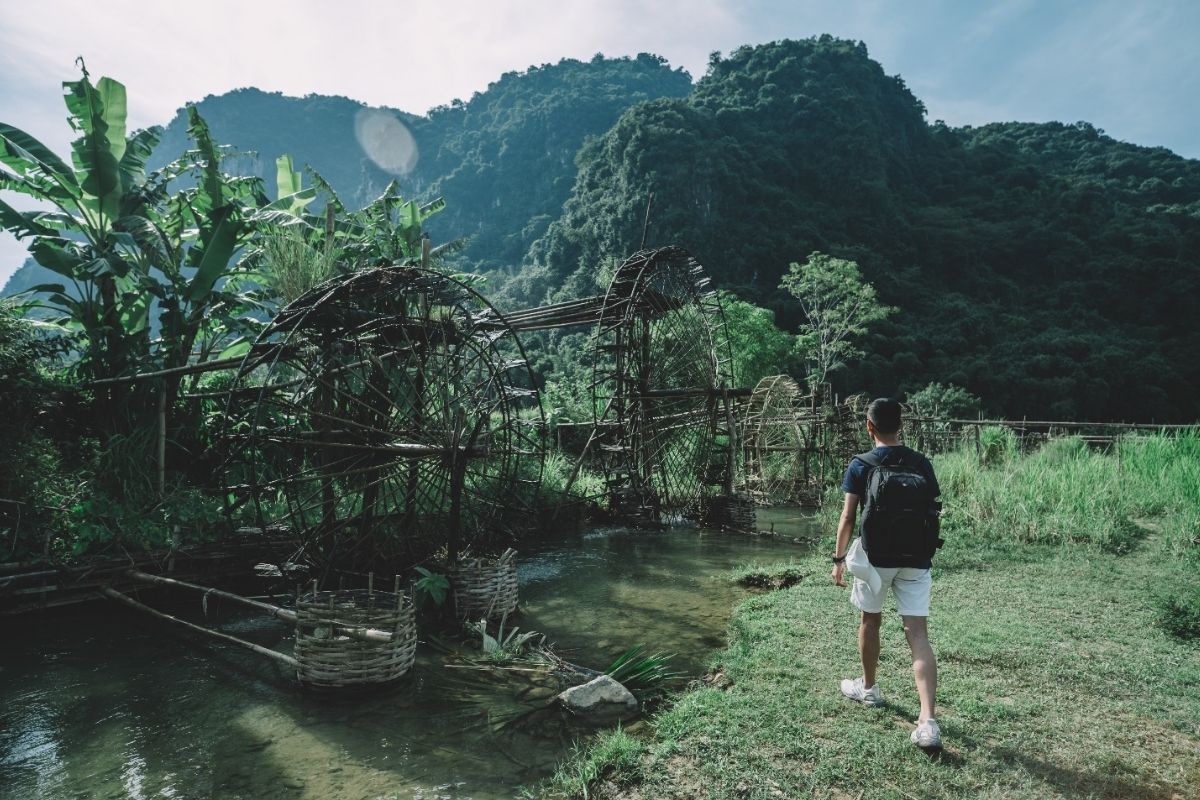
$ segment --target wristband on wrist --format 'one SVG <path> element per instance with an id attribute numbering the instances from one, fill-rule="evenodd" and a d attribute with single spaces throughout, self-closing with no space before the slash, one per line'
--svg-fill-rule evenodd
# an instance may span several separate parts
<path id="1" fill-rule="evenodd" d="M 845 562 L 847 556 L 843 555 L 839 557 L 835 556 L 831 557 L 832 563 L 837 564 L 841 564 Z"/>

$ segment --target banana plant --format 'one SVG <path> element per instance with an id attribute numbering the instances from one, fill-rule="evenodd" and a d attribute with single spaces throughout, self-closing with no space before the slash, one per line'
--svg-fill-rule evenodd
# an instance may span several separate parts
<path id="1" fill-rule="evenodd" d="M 198 355 L 202 360 L 234 336 L 252 326 L 256 301 L 238 257 L 253 231 L 259 214 L 300 213 L 316 192 L 291 192 L 271 204 L 257 179 L 223 174 L 221 164 L 224 151 L 216 145 L 196 108 L 188 108 L 188 131 L 194 147 L 176 161 L 147 175 L 146 162 L 162 131 L 156 128 L 126 134 L 126 93 L 124 85 L 104 76 L 93 85 L 81 61 L 82 78 L 63 83 L 69 124 L 76 133 L 69 165 L 26 132 L 0 122 L 0 186 L 51 205 L 51 210 L 22 212 L 0 200 L 0 225 L 28 243 L 36 262 L 59 275 L 64 281 L 34 287 L 40 305 L 58 313 L 61 326 L 80 335 L 78 373 L 85 379 L 120 377 L 137 371 L 183 366 Z M 115 387 L 106 392 L 108 417 L 131 411 L 132 392 Z M 178 379 L 163 387 L 172 405 L 180 387 Z M 158 337 L 152 339 L 150 319 L 153 308 L 158 310 Z"/>
<path id="2" fill-rule="evenodd" d="M 79 366 L 85 377 L 108 377 L 125 371 L 148 342 L 144 306 L 140 301 L 132 254 L 138 249 L 131 236 L 117 226 L 125 214 L 138 214 L 144 204 L 145 158 L 158 139 L 159 131 L 153 129 L 125 137 L 126 106 L 124 85 L 105 77 L 92 86 L 84 67 L 82 80 L 63 83 L 70 127 L 79 134 L 73 143 L 70 166 L 36 139 L 11 125 L 0 123 L 0 188 L 24 194 L 51 205 L 51 211 L 20 212 L 0 200 L 0 224 L 18 237 L 32 239 L 28 249 L 38 262 L 67 281 L 39 286 L 36 290 L 50 294 L 46 304 L 64 313 L 69 327 L 86 338 Z"/>
<path id="3" fill-rule="evenodd" d="M 445 208 L 445 201 L 439 197 L 425 204 L 400 196 L 396 182 L 389 184 L 381 195 L 362 209 L 349 211 L 336 192 L 320 174 L 310 169 L 313 186 L 305 189 L 303 174 L 296 170 L 290 155 L 277 158 L 277 184 L 279 200 L 257 211 L 253 218 L 261 235 L 248 251 L 245 260 L 254 266 L 264 286 L 275 293 L 275 301 L 287 302 L 333 274 L 392 264 L 413 264 L 423 259 L 425 221 Z M 461 249 L 465 242 L 456 239 L 429 251 L 433 264 L 437 265 L 445 255 Z M 319 194 L 326 203 L 319 214 L 308 213 L 307 207 Z M 464 280 L 472 280 L 477 276 L 462 276 Z"/>

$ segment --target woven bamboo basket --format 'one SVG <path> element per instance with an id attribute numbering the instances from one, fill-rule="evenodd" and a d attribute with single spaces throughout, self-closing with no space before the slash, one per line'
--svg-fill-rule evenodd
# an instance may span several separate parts
<path id="1" fill-rule="evenodd" d="M 509 548 L 499 558 L 491 559 L 479 558 L 461 559 L 451 575 L 455 606 L 458 617 L 465 620 L 496 619 L 512 613 L 516 610 L 518 598 L 516 551 Z"/>
<path id="2" fill-rule="evenodd" d="M 702 527 L 734 531 L 754 531 L 756 527 L 756 511 L 753 499 L 749 494 L 739 492 L 728 495 L 720 495 L 701 498 L 699 505 L 698 522 Z"/>
<path id="3" fill-rule="evenodd" d="M 417 636 L 412 602 L 403 594 L 365 590 L 315 591 L 299 596 L 296 607 L 297 623 L 294 656 L 298 662 L 297 679 L 307 687 L 330 689 L 381 684 L 396 680 L 409 671 L 415 660 Z M 374 629 L 391 633 L 391 642 L 364 641 L 344 635 L 338 630 L 347 628 Z"/>

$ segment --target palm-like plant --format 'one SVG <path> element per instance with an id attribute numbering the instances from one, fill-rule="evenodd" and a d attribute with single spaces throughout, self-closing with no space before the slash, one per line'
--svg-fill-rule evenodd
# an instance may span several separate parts
<path id="1" fill-rule="evenodd" d="M 0 189 L 13 190 L 53 206 L 49 211 L 21 212 L 0 200 L 0 226 L 30 242 L 29 249 L 38 263 L 62 277 L 64 282 L 33 287 L 42 297 L 34 302 L 59 314 L 59 323 L 81 339 L 76 367 L 80 377 L 93 380 L 125 376 L 139 370 L 177 368 L 196 358 L 203 360 L 231 337 L 254 324 L 245 314 L 257 301 L 238 280 L 243 272 L 237 257 L 261 214 L 272 219 L 301 210 L 315 192 L 293 192 L 271 204 L 257 179 L 225 175 L 221 169 L 222 152 L 195 108 L 187 109 L 194 148 L 168 166 L 147 174 L 145 164 L 162 131 L 156 127 L 126 135 L 126 91 L 121 83 L 103 77 L 93 85 L 84 66 L 81 79 L 63 83 L 69 124 L 80 136 L 73 142 L 70 166 L 29 134 L 0 122 Z M 146 392 L 114 384 L 100 393 L 101 419 L 131 424 L 147 404 L 130 402 Z M 181 382 L 174 377 L 157 387 L 172 407 Z M 151 339 L 150 314 L 155 306 L 159 314 L 158 338 Z"/>

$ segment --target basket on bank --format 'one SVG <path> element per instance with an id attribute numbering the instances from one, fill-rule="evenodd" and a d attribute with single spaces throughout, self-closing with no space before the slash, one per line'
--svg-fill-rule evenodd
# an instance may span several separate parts
<path id="1" fill-rule="evenodd" d="M 469 558 L 460 560 L 452 571 L 451 580 L 457 617 L 464 620 L 495 619 L 514 613 L 518 602 L 518 590 L 516 560 L 516 551 L 510 548 L 497 558 Z"/>
<path id="2" fill-rule="evenodd" d="M 306 687 L 331 689 L 380 684 L 399 679 L 411 669 L 415 659 L 417 637 L 413 605 L 404 593 L 358 590 L 313 591 L 298 597 L 296 608 L 297 625 L 294 655 L 298 663 L 297 677 Z"/>

